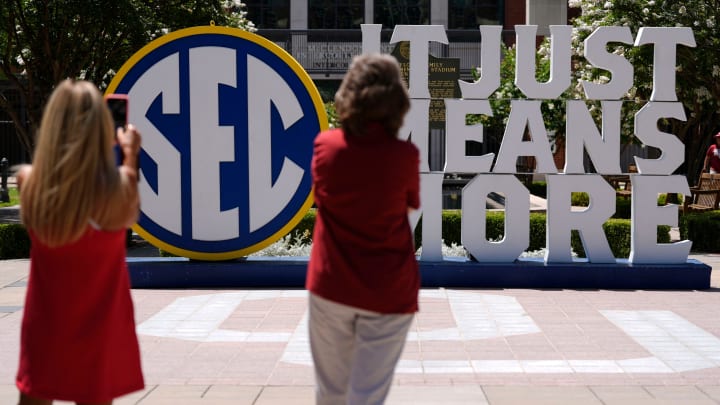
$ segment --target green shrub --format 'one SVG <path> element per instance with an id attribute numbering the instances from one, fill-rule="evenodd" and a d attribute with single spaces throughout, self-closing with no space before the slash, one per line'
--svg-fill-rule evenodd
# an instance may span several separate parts
<path id="1" fill-rule="evenodd" d="M 631 221 L 628 219 L 611 219 L 603 224 L 603 229 L 613 255 L 617 258 L 628 258 L 630 253 L 631 236 Z M 571 244 L 573 251 L 577 253 L 579 257 L 585 257 L 585 252 L 578 231 L 572 230 Z M 671 243 L 669 232 L 671 227 L 665 225 L 659 225 L 657 228 L 657 243 Z"/>
<path id="2" fill-rule="evenodd" d="M 720 211 L 711 211 L 703 213 L 688 213 L 680 216 L 679 224 L 680 236 L 682 240 L 690 240 L 694 242 L 692 248 L 694 251 L 709 252 L 720 252 Z"/>
<path id="3" fill-rule="evenodd" d="M 449 246 L 454 243 L 460 245 L 461 243 L 461 210 L 444 210 L 442 216 L 442 236 L 445 242 L 445 244 Z M 420 247 L 420 244 L 415 245 Z"/>
<path id="4" fill-rule="evenodd" d="M 444 210 L 442 217 L 442 235 L 444 243 L 449 246 L 453 244 L 461 245 L 461 210 Z M 542 249 L 545 245 L 545 214 L 537 213 L 530 213 L 530 239 L 529 246 L 527 250 L 532 251 Z M 500 241 L 504 237 L 505 221 L 505 216 L 503 211 L 486 211 L 486 239 L 493 241 Z M 422 244 L 422 218 L 415 230 L 415 246 L 420 247 Z"/>
<path id="5" fill-rule="evenodd" d="M 680 234 L 682 239 L 693 240 L 693 251 L 720 252 L 720 210 L 706 213 L 685 214 L 680 217 Z M 30 241 L 24 226 L 20 224 L 0 224 L 0 259 L 25 258 L 29 257 Z M 616 218 L 608 221 L 602 226 L 614 256 L 620 258 L 628 258 L 630 250 L 630 219 Z M 442 226 L 443 238 L 446 245 L 461 244 L 461 210 L 445 210 L 442 214 Z M 530 213 L 530 234 L 528 251 L 535 251 L 546 247 L 546 215 L 542 213 Z M 486 216 L 486 237 L 490 240 L 499 241 L 504 237 L 505 216 L 503 211 L 487 211 Z M 290 232 L 295 237 L 301 237 L 311 241 L 315 220 L 316 209 L 311 209 Z M 572 231 L 571 244 L 574 251 L 583 258 L 585 253 L 577 231 Z M 669 226 L 658 226 L 657 243 L 670 243 Z M 415 245 L 421 247 L 422 219 L 415 230 Z M 629 204 L 618 199 L 618 210 L 627 208 L 629 211 Z M 160 256 L 175 256 L 170 253 L 160 249 Z"/>
<path id="6" fill-rule="evenodd" d="M 160 248 L 158 248 L 158 252 L 160 257 L 178 257 L 178 256 L 170 252 L 164 250 Z"/>
<path id="7" fill-rule="evenodd" d="M 616 197 L 616 211 L 611 218 L 630 219 L 631 217 L 631 210 L 632 200 L 629 198 Z M 573 192 L 571 198 L 571 205 L 579 207 L 587 207 L 589 204 L 589 195 L 584 192 Z M 666 205 L 667 194 L 660 194 L 658 197 L 658 205 Z M 682 196 L 680 196 L 681 203 L 682 205 Z"/>
<path id="8" fill-rule="evenodd" d="M 589 206 L 589 197 L 588 193 L 584 192 L 572 192 L 571 197 L 571 202 L 572 206 L 585 207 Z"/>
<path id="9" fill-rule="evenodd" d="M 528 188 L 530 192 L 530 194 L 543 198 L 547 198 L 547 183 L 543 181 L 536 181 L 528 185 Z"/>
<path id="10" fill-rule="evenodd" d="M 602 227 L 614 256 L 618 258 L 628 258 L 630 251 L 630 220 L 622 218 L 609 219 Z M 454 243 L 461 245 L 461 210 L 444 210 L 442 214 L 442 232 L 444 243 L 449 246 Z M 530 235 L 527 251 L 536 251 L 546 247 L 546 213 L 530 213 Z M 504 237 L 505 221 L 504 211 L 487 211 L 486 216 L 486 236 L 488 240 L 499 241 Z M 315 216 L 315 210 L 311 210 L 291 232 L 295 235 L 312 235 Z M 572 249 L 581 257 L 585 257 L 585 252 L 577 231 L 572 231 L 571 242 Z M 661 224 L 658 228 L 657 243 L 670 243 L 669 226 Z M 421 246 L 422 224 L 422 219 L 415 230 L 415 242 L 417 247 Z M 718 230 L 717 234 L 720 235 L 720 211 L 716 212 Z M 619 206 L 629 207 L 628 204 L 619 202 Z"/>
<path id="11" fill-rule="evenodd" d="M 720 210 L 706 213 L 683 214 L 680 218 L 680 231 L 681 239 L 693 240 L 693 251 L 720 252 Z M 20 224 L 0 224 L 0 259 L 25 258 L 29 257 L 30 241 L 24 226 Z M 630 220 L 625 218 L 616 218 L 608 221 L 602 226 L 613 254 L 619 258 L 628 258 L 630 250 Z M 442 214 L 442 234 L 445 245 L 461 244 L 461 210 L 444 210 Z M 528 251 L 535 251 L 546 247 L 546 215 L 542 213 L 530 213 L 530 234 Z M 487 211 L 486 216 L 486 236 L 489 240 L 500 241 L 504 236 L 505 216 L 503 211 Z M 316 213 L 315 209 L 311 209 L 290 232 L 294 237 L 302 237 L 311 243 Z M 585 253 L 577 231 L 572 231 L 571 246 L 581 258 Z M 669 226 L 661 225 L 658 229 L 657 243 L 670 243 Z M 415 230 L 415 245 L 421 247 L 422 219 Z M 629 200 L 618 199 L 618 211 L 629 212 Z M 160 256 L 175 256 L 161 249 L 159 250 Z"/>
<path id="12" fill-rule="evenodd" d="M 616 198 L 616 211 L 611 218 L 622 219 L 631 219 L 631 203 L 632 205 L 631 199 L 627 198 Z"/>
<path id="13" fill-rule="evenodd" d="M 684 201 L 685 196 L 683 194 L 675 193 L 671 193 L 672 197 L 671 197 L 667 194 L 660 194 L 658 197 L 658 205 L 666 205 L 668 202 L 680 205 L 682 205 Z"/>
<path id="14" fill-rule="evenodd" d="M 616 218 L 631 219 L 631 210 L 632 202 L 631 198 L 620 198 L 616 198 L 616 211 L 612 218 Z M 664 206 L 667 202 L 667 194 L 659 194 L 658 197 L 657 202 L 659 206 Z M 682 205 L 682 195 L 679 195 L 679 205 Z"/>
<path id="15" fill-rule="evenodd" d="M 20 224 L 0 224 L 0 259 L 4 260 L 5 259 L 28 258 L 30 254 L 30 240 L 27 232 L 24 226 Z"/>
<path id="16" fill-rule="evenodd" d="M 5 207 L 18 205 L 19 203 L 19 193 L 16 187 L 8 187 L 8 190 L 9 202 L 0 202 L 0 207 Z"/>
<path id="17" fill-rule="evenodd" d="M 316 212 L 316 209 L 310 209 L 303 217 L 297 225 L 288 233 L 294 237 L 302 237 L 311 240 L 314 228 Z"/>
<path id="18" fill-rule="evenodd" d="M 328 120 L 328 124 L 330 128 L 337 128 L 341 127 L 335 107 L 334 101 L 329 101 L 324 104 Z"/>
<path id="19" fill-rule="evenodd" d="M 498 241 L 502 239 L 504 235 L 504 229 L 505 225 L 504 220 L 505 216 L 503 211 L 492 211 L 490 212 L 486 212 L 486 238 L 489 240 Z"/>
<path id="20" fill-rule="evenodd" d="M 529 242 L 528 251 L 535 251 L 544 248 L 546 245 L 546 214 L 542 213 L 530 213 L 530 238 Z"/>

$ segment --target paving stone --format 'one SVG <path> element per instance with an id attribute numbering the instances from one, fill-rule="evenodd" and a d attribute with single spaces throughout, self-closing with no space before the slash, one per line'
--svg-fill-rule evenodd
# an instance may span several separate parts
<path id="1" fill-rule="evenodd" d="M 388 404 L 617 404 L 720 404 L 720 294 L 720 254 L 695 254 L 690 256 L 714 267 L 710 291 L 535 290 L 529 289 L 424 289 L 421 293 L 420 306 L 395 376 Z M 115 400 L 119 405 L 268 404 L 314 404 L 314 378 L 307 337 L 307 298 L 304 290 L 132 290 L 147 389 Z M 16 404 L 18 394 L 14 384 L 19 348 L 19 334 L 28 268 L 27 260 L 0 261 L 0 372 L 0 403 Z"/>

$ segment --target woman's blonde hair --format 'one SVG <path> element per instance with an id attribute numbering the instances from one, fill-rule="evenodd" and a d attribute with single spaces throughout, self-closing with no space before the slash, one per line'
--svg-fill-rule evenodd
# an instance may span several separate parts
<path id="1" fill-rule="evenodd" d="M 27 228 L 32 230 L 38 239 L 49 246 L 57 246 L 75 241 L 84 233 L 91 219 L 98 220 L 104 217 L 108 201 L 113 198 L 119 189 L 120 180 L 112 148 L 114 141 L 114 126 L 111 115 L 100 92 L 92 83 L 85 81 L 76 81 L 68 79 L 60 83 L 54 90 L 45 107 L 38 134 L 30 175 L 22 184 L 20 196 L 22 219 Z"/>
<path id="2" fill-rule="evenodd" d="M 410 106 L 409 97 L 401 76 L 399 64 L 394 57 L 384 54 L 363 54 L 354 58 L 335 96 L 335 106 L 338 116 L 343 128 L 353 135 L 363 135 L 368 122 L 379 122 L 391 136 L 396 136 L 403 123 L 404 117 Z"/>

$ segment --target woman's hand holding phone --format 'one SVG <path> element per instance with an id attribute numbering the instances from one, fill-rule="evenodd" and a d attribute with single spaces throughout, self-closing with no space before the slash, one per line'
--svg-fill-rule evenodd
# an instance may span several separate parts
<path id="1" fill-rule="evenodd" d="M 122 165 L 130 167 L 134 169 L 137 168 L 138 155 L 141 144 L 141 135 L 134 125 L 128 124 L 125 129 L 120 127 L 116 129 L 117 142 L 122 152 L 123 158 Z"/>

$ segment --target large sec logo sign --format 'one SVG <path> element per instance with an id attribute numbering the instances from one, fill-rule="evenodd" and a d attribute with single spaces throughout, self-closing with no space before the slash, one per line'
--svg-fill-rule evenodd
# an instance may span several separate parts
<path id="1" fill-rule="evenodd" d="M 133 229 L 146 240 L 171 253 L 199 260 L 225 260 L 241 257 L 265 247 L 282 237 L 296 225 L 312 204 L 312 185 L 310 169 L 313 141 L 318 132 L 328 127 L 322 101 L 313 83 L 299 64 L 281 48 L 260 36 L 237 29 L 211 26 L 185 29 L 164 36 L 148 44 L 126 62 L 108 88 L 108 92 L 129 94 L 129 120 L 137 126 L 143 135 L 143 147 L 140 160 L 141 217 Z"/>

